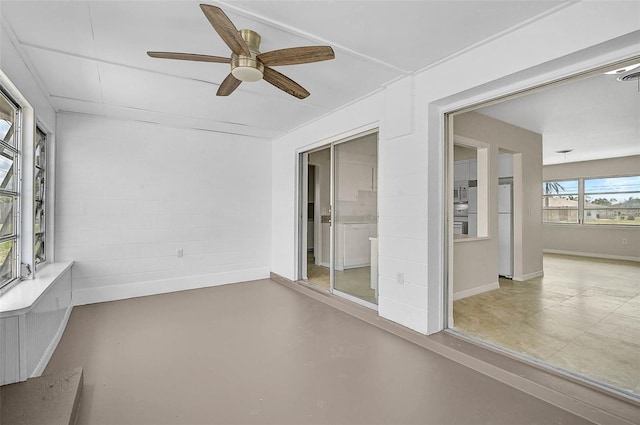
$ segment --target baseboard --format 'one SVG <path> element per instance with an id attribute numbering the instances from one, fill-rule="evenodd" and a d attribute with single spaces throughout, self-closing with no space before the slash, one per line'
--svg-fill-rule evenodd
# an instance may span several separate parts
<path id="1" fill-rule="evenodd" d="M 544 272 L 545 271 L 541 270 L 539 271 L 519 276 L 514 275 L 512 279 L 514 281 L 519 281 L 521 282 L 536 278 L 539 278 L 544 276 Z"/>
<path id="2" fill-rule="evenodd" d="M 115 286 L 81 289 L 74 289 L 72 295 L 73 305 L 82 305 L 120 300 L 125 299 L 201 288 L 218 286 L 233 283 L 263 279 L 268 279 L 270 275 L 269 267 L 251 269 L 220 273 L 192 276 L 170 279 L 140 282 Z"/>
<path id="3" fill-rule="evenodd" d="M 604 254 L 583 252 L 570 251 L 550 249 L 544 249 L 543 252 L 545 253 L 567 255 L 580 256 L 587 257 L 605 259 L 610 259 L 619 260 L 640 262 L 640 257 L 634 256 L 624 256 Z"/>
<path id="4" fill-rule="evenodd" d="M 453 300 L 455 301 L 486 292 L 498 289 L 500 287 L 498 282 L 495 282 L 469 289 L 457 292 L 453 294 Z"/>
<path id="5" fill-rule="evenodd" d="M 43 354 L 40 360 L 31 374 L 30 378 L 41 376 L 59 343 L 61 339 L 67 324 L 73 308 L 73 305 L 70 305 L 66 310 L 63 318 L 56 332 L 49 345 Z"/>

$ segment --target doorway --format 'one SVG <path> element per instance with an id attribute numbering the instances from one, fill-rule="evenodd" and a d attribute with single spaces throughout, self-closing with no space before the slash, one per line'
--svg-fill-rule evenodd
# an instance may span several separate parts
<path id="1" fill-rule="evenodd" d="M 377 263 L 377 224 L 378 218 L 377 203 L 378 131 L 370 131 L 348 139 L 335 142 L 317 149 L 300 153 L 300 220 L 300 269 L 299 280 L 376 310 L 378 297 L 377 284 L 378 280 Z"/>
<path id="2" fill-rule="evenodd" d="M 585 129 L 593 124 L 584 118 L 586 110 L 594 117 L 602 116 L 600 105 L 623 105 L 637 101 L 637 93 L 615 77 L 618 63 L 509 97 L 449 113 L 447 130 L 448 174 L 447 199 L 449 213 L 448 232 L 448 327 L 458 333 L 592 384 L 637 400 L 640 389 L 638 329 L 638 299 L 640 295 L 637 255 L 623 250 L 634 235 L 635 220 L 615 221 L 609 217 L 637 208 L 631 203 L 640 189 L 636 158 L 601 156 L 614 149 L 618 134 L 637 131 L 637 120 L 620 122 L 613 128 L 600 119 L 596 126 L 606 142 L 587 144 L 585 139 L 597 133 Z M 456 194 L 455 173 L 457 166 L 455 146 L 460 135 L 489 143 L 491 225 L 487 240 L 461 240 L 462 230 L 454 231 Z M 598 210 L 603 223 L 591 223 L 586 220 Z M 589 192 L 586 183 L 607 184 Z M 573 103 L 563 108 L 563 115 L 555 108 L 560 102 Z M 607 151 L 597 151 L 598 146 L 607 146 Z M 557 149 L 559 143 L 571 149 Z"/>

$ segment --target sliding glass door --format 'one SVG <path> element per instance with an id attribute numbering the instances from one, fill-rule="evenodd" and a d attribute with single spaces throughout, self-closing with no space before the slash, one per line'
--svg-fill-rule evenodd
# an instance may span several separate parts
<path id="1" fill-rule="evenodd" d="M 332 270 L 334 292 L 371 304 L 377 304 L 377 158 L 378 146 L 377 133 L 371 133 L 358 138 L 335 144 L 333 148 L 333 201 L 333 255 Z"/>
<path id="2" fill-rule="evenodd" d="M 336 142 L 318 149 L 300 154 L 300 228 L 299 279 L 366 306 L 376 308 L 378 295 L 377 242 L 377 184 L 378 132 L 372 131 L 344 141 Z"/>

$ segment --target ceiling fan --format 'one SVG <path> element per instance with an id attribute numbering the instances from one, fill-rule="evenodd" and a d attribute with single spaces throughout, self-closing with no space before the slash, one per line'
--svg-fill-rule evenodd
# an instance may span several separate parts
<path id="1" fill-rule="evenodd" d="M 231 58 L 198 54 L 170 52 L 148 51 L 150 57 L 159 58 L 220 63 L 231 63 L 231 72 L 221 84 L 217 92 L 217 96 L 228 96 L 243 82 L 254 82 L 263 79 L 287 93 L 300 99 L 306 98 L 310 93 L 299 84 L 275 70 L 270 66 L 301 64 L 334 59 L 335 55 L 330 46 L 318 46 L 296 47 L 260 53 L 259 46 L 261 38 L 259 34 L 251 30 L 246 29 L 238 30 L 224 12 L 218 7 L 201 3 L 200 7 L 208 20 L 222 39 L 232 51 Z"/>

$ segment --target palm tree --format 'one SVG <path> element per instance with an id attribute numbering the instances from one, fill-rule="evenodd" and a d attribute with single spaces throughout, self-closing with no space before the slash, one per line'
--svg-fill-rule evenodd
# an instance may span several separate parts
<path id="1" fill-rule="evenodd" d="M 560 194 L 560 191 L 564 191 L 565 190 L 563 186 L 558 182 L 545 182 L 544 190 L 544 194 L 547 195 L 551 195 L 552 193 L 559 194 Z M 548 196 L 544 198 L 545 200 L 545 207 L 549 207 L 549 198 Z"/>

